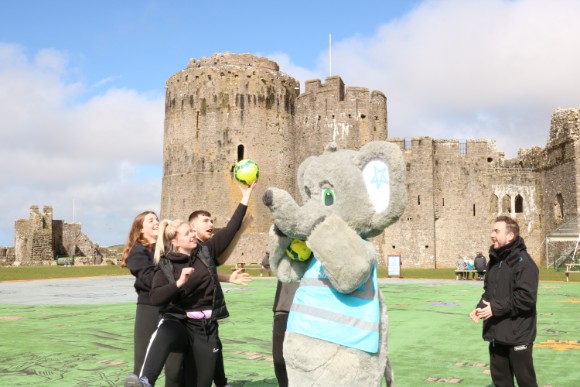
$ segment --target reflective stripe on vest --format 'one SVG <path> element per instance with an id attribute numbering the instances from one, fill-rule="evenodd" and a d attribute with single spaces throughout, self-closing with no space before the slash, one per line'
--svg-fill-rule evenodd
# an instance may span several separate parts
<path id="1" fill-rule="evenodd" d="M 376 262 L 373 266 L 370 278 L 354 292 L 347 294 L 340 293 L 333 288 L 328 279 L 323 267 L 314 256 L 296 292 L 288 320 L 287 331 L 294 332 L 371 353 L 377 353 L 379 342 L 380 308 L 378 294 L 378 284 L 376 270 Z"/>

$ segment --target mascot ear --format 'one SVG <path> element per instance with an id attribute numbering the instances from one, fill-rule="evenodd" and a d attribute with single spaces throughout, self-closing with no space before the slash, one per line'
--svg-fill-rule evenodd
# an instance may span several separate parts
<path id="1" fill-rule="evenodd" d="M 362 147 L 355 157 L 355 163 L 361 171 L 369 199 L 375 209 L 375 214 L 371 220 L 369 237 L 378 235 L 388 226 L 397 220 L 405 210 L 407 199 L 404 177 L 404 161 L 399 147 L 391 143 L 381 141 L 369 142 Z"/>

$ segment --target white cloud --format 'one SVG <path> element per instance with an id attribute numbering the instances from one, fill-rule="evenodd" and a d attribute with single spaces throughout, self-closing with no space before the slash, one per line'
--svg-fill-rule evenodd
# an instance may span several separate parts
<path id="1" fill-rule="evenodd" d="M 390 137 L 425 136 L 462 139 L 477 138 L 496 138 L 498 151 L 505 151 L 508 157 L 515 156 L 519 147 L 545 146 L 552 112 L 558 107 L 580 107 L 580 51 L 577 46 L 580 33 L 580 3 L 572 0 L 525 0 L 513 1 L 491 0 L 486 1 L 443 0 L 424 2 L 403 17 L 384 25 L 371 37 L 355 37 L 333 44 L 333 73 L 340 74 L 348 86 L 362 86 L 382 91 L 388 96 L 389 132 Z M 328 52 L 323 52 L 319 59 L 319 69 L 327 67 Z"/>
<path id="2" fill-rule="evenodd" d="M 68 67 L 66 55 L 55 50 L 44 50 L 29 59 L 21 46 L 0 44 L 0 152 L 4 161 L 0 165 L 0 210 L 3 214 L 0 226 L 0 245 L 13 245 L 13 233 L 14 219 L 27 218 L 30 205 L 53 205 L 55 219 L 73 220 L 73 201 L 75 205 L 75 220 L 83 223 L 83 230 L 95 242 L 105 245 L 124 241 L 133 216 L 146 209 L 158 210 L 160 202 L 164 96 L 140 94 L 130 89 L 109 89 L 99 95 L 89 95 L 81 82 L 68 80 L 72 72 Z"/>

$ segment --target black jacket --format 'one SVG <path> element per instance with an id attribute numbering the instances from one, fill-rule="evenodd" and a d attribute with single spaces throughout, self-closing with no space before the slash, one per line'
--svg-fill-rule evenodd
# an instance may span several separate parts
<path id="1" fill-rule="evenodd" d="M 475 257 L 474 262 L 474 268 L 479 272 L 486 270 L 486 258 L 481 254 L 479 254 Z"/>
<path id="2" fill-rule="evenodd" d="M 491 247 L 489 253 L 489 260 L 484 285 L 484 292 L 482 299 L 491 303 L 493 315 L 490 319 L 483 321 L 483 338 L 487 341 L 508 345 L 532 344 L 536 336 L 536 308 L 539 274 L 538 268 L 527 252 L 524 240 L 520 237 L 509 244 L 501 247 L 497 250 Z M 481 300 L 478 307 L 485 307 Z"/>
<path id="3" fill-rule="evenodd" d="M 132 274 L 135 278 L 134 287 L 138 295 L 137 303 L 140 304 L 152 305 L 150 299 L 149 294 L 155 269 L 153 257 L 154 244 L 151 250 L 139 243 L 135 243 L 132 247 L 127 258 L 127 266 Z"/>
<path id="4" fill-rule="evenodd" d="M 169 314 L 179 318 L 186 318 L 186 311 L 199 311 L 211 309 L 213 320 L 225 318 L 229 316 L 226 306 L 223 292 L 217 276 L 216 261 L 209 253 L 207 247 L 202 245 L 197 247 L 191 256 L 173 252 L 166 254 L 160 261 L 154 277 L 150 296 L 153 304 L 162 306 L 160 312 L 164 314 Z M 181 288 L 177 287 L 176 280 L 180 277 L 182 269 L 187 267 L 194 267 L 195 271 L 191 275 L 188 280 Z"/>

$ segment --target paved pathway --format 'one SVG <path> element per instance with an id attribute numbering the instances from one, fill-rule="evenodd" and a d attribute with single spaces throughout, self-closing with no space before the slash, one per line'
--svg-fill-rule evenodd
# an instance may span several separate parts
<path id="1" fill-rule="evenodd" d="M 109 277 L 74 278 L 66 279 L 55 279 L 24 281 L 0 282 L 0 304 L 41 305 L 74 304 L 108 304 L 126 302 L 136 302 L 137 296 L 133 286 L 134 278 L 130 276 L 113 276 Z"/>
<path id="2" fill-rule="evenodd" d="M 82 304 L 109 304 L 127 302 L 136 302 L 137 297 L 133 287 L 134 277 L 128 276 L 119 276 L 60 279 L 55 279 L 24 281 L 0 282 L 0 304 L 39 305 Z M 445 283 L 450 284 L 468 284 L 482 287 L 484 283 L 477 281 L 402 279 L 394 278 L 390 279 L 379 279 L 380 284 L 389 282 L 402 283 L 429 284 Z M 254 280 L 275 280 L 272 278 L 266 278 L 254 277 Z"/>

